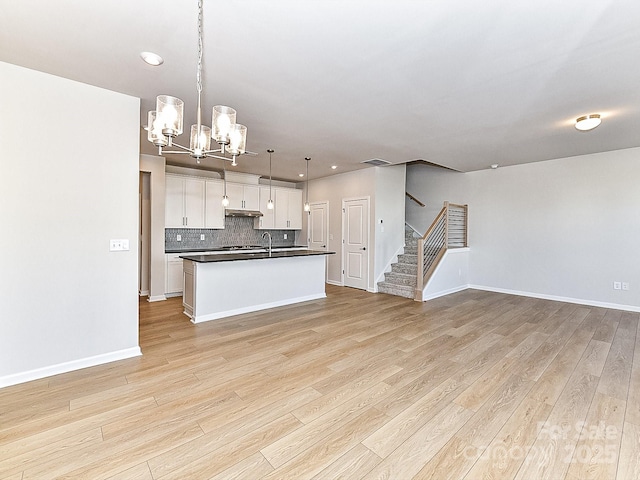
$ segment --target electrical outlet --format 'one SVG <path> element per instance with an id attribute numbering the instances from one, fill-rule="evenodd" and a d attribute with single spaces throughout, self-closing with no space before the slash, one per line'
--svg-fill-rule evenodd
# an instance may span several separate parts
<path id="1" fill-rule="evenodd" d="M 287 233 L 284 233 L 284 239 L 286 240 L 288 237 Z"/>
<path id="2" fill-rule="evenodd" d="M 200 235 L 200 240 L 203 241 L 205 240 L 205 235 L 203 234 Z"/>
<path id="3" fill-rule="evenodd" d="M 622 285 L 622 290 L 627 291 L 629 290 L 629 283 L 627 282 L 622 282 L 621 287 Z"/>
<path id="4" fill-rule="evenodd" d="M 613 284 L 613 289 L 616 290 L 621 290 L 622 286 L 621 287 L 621 282 L 617 281 L 614 281 Z"/>
<path id="5" fill-rule="evenodd" d="M 176 241 L 180 242 L 181 240 L 181 234 L 177 234 L 176 237 Z"/>

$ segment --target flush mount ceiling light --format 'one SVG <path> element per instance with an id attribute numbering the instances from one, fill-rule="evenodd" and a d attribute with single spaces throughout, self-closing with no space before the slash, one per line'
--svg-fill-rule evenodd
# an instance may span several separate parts
<path id="1" fill-rule="evenodd" d="M 183 118 L 184 102 L 178 98 L 166 95 L 158 95 L 156 105 L 156 110 L 148 112 L 148 140 L 158 147 L 159 155 L 168 154 L 188 154 L 200 163 L 200 159 L 207 157 L 231 161 L 235 167 L 237 156 L 245 154 L 257 155 L 246 150 L 246 141 L 247 127 L 236 123 L 236 111 L 230 107 L 218 105 L 213 107 L 212 128 L 202 124 L 201 117 L 202 70 L 203 44 L 202 29 L 203 1 L 198 0 L 198 35 L 196 87 L 197 91 L 197 116 L 196 124 L 191 126 L 190 135 L 190 144 L 188 148 L 173 142 L 173 139 L 183 133 Z M 219 149 L 210 149 L 212 136 L 215 142 L 219 145 Z M 163 147 L 176 147 L 180 149 L 176 151 L 163 150 Z M 226 157 L 227 152 L 232 158 Z"/>
<path id="2" fill-rule="evenodd" d="M 152 66 L 157 66 L 162 65 L 164 61 L 162 57 L 159 55 L 155 53 L 151 52 L 141 52 L 140 55 L 144 62 Z"/>
<path id="3" fill-rule="evenodd" d="M 600 114 L 590 114 L 588 115 L 582 116 L 576 119 L 575 128 L 580 131 L 588 131 L 593 129 L 597 127 L 601 122 L 601 118 Z"/>

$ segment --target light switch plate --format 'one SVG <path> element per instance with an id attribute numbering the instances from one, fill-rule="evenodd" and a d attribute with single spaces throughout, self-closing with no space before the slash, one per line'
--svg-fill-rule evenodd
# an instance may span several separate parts
<path id="1" fill-rule="evenodd" d="M 129 249 L 129 240 L 127 239 L 111 239 L 110 242 L 110 251 L 128 251 Z"/>

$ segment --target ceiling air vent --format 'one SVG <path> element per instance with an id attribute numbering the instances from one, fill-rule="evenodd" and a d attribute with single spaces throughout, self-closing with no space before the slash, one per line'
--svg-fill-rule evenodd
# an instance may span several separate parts
<path id="1" fill-rule="evenodd" d="M 361 162 L 362 163 L 374 166 L 382 166 L 391 165 L 391 162 L 382 159 L 374 158 L 376 159 L 372 159 Z"/>

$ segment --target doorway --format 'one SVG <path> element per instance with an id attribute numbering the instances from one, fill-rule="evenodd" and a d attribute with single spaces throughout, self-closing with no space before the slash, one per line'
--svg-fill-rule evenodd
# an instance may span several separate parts
<path id="1" fill-rule="evenodd" d="M 343 285 L 350 287 L 367 290 L 369 277 L 369 197 L 364 198 L 344 199 L 342 211 L 343 217 Z"/>
<path id="2" fill-rule="evenodd" d="M 148 172 L 140 172 L 139 183 L 139 206 L 140 210 L 139 227 L 139 296 L 150 296 L 150 290 L 151 234 L 151 174 Z"/>
<path id="3" fill-rule="evenodd" d="M 313 250 L 328 251 L 329 241 L 329 204 L 328 200 L 323 202 L 315 202 L 310 204 L 310 209 L 308 221 L 308 247 Z M 325 282 L 328 277 L 328 268 L 325 268 Z M 326 263 L 328 266 L 328 257 L 326 257 Z"/>

